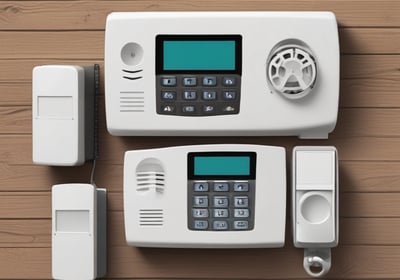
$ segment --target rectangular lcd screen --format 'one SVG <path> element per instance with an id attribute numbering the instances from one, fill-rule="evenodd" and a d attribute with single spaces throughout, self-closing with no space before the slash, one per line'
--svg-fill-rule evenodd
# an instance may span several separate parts
<path id="1" fill-rule="evenodd" d="M 194 176 L 213 175 L 229 175 L 246 176 L 250 175 L 250 158 L 247 156 L 206 156 L 208 157 L 200 156 L 194 156 Z"/>
<path id="2" fill-rule="evenodd" d="M 158 73 L 169 73 L 192 72 L 215 73 L 219 72 L 224 73 L 235 73 L 240 74 L 241 70 L 241 58 L 242 44 L 241 36 L 237 35 L 158 35 L 156 39 L 156 67 Z"/>
<path id="3" fill-rule="evenodd" d="M 188 159 L 189 173 L 189 178 L 230 178 L 255 179 L 255 167 L 256 155 L 255 153 L 239 152 L 206 152 L 204 153 L 189 153 Z"/>
<path id="4" fill-rule="evenodd" d="M 235 70 L 235 41 L 210 41 L 206 40 L 202 41 L 170 41 L 167 40 L 163 42 L 164 60 L 163 63 L 163 70 Z"/>

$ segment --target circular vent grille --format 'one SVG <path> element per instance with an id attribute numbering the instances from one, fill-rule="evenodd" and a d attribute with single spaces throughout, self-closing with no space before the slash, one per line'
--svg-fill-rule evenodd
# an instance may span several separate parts
<path id="1" fill-rule="evenodd" d="M 311 90 L 315 83 L 317 72 L 315 60 L 311 54 L 298 46 L 283 46 L 275 51 L 268 64 L 268 78 L 269 82 L 275 90 L 289 98 L 295 99 L 300 98 L 308 94 Z"/>

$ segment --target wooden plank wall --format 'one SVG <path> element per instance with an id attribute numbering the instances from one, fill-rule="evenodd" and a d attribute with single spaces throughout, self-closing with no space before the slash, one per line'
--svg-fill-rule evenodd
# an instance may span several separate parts
<path id="1" fill-rule="evenodd" d="M 400 0 L 370 0 L 364 1 L 328 0 L 324 1 L 250 0 L 168 0 L 162 1 L 138 0 L 134 1 L 0 1 L 0 279 L 51 279 L 51 185 L 58 183 L 89 182 L 91 164 L 74 168 L 58 168 L 33 165 L 31 159 L 31 72 L 33 66 L 44 64 L 100 64 L 102 68 L 100 135 L 100 157 L 95 175 L 97 185 L 108 188 L 108 279 L 169 278 L 308 279 L 302 268 L 302 250 L 293 248 L 289 226 L 284 249 L 222 250 L 139 249 L 126 246 L 123 229 L 122 182 L 123 152 L 130 149 L 199 143 L 223 143 L 227 142 L 284 145 L 289 153 L 294 145 L 336 145 L 340 158 L 340 246 L 333 250 L 333 266 L 328 278 L 335 279 L 400 279 L 400 27 Z M 103 77 L 104 31 L 106 15 L 112 11 L 150 11 L 155 10 L 330 10 L 336 13 L 340 29 L 341 53 L 341 87 L 339 116 L 337 128 L 327 141 L 312 140 L 301 141 L 293 137 L 193 138 L 126 138 L 110 136 L 105 130 Z"/>

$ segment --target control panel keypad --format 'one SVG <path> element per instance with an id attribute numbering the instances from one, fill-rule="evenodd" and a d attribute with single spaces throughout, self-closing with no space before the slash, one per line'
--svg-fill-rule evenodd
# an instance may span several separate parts
<path id="1" fill-rule="evenodd" d="M 188 180 L 188 226 L 190 230 L 223 231 L 235 231 L 252 230 L 254 227 L 255 195 L 255 181 L 251 180 L 228 180 L 224 181 L 216 180 Z"/>
<path id="2" fill-rule="evenodd" d="M 213 75 L 205 74 L 181 74 L 177 75 L 156 75 L 156 91 L 157 113 L 165 115 L 200 116 L 222 115 L 231 114 L 238 114 L 240 109 L 240 98 L 241 76 L 236 74 L 217 74 Z"/>

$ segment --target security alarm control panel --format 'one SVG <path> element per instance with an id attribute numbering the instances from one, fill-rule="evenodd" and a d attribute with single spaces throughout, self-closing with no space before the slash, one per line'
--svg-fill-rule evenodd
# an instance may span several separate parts
<path id="1" fill-rule="evenodd" d="M 198 135 L 202 136 L 251 135 L 294 135 L 303 138 L 326 138 L 334 128 L 337 120 L 339 89 L 339 49 L 337 24 L 334 14 L 327 12 L 132 12 L 128 13 L 112 13 L 107 17 L 105 47 L 105 84 L 107 128 L 111 134 L 121 136 Z"/>
<path id="2" fill-rule="evenodd" d="M 286 195 L 286 173 L 285 150 L 281 147 L 254 145 L 196 145 L 144 150 L 127 151 L 125 155 L 124 168 L 124 208 L 126 237 L 128 244 L 141 247 L 231 248 L 280 247 L 284 245 L 285 229 Z"/>

